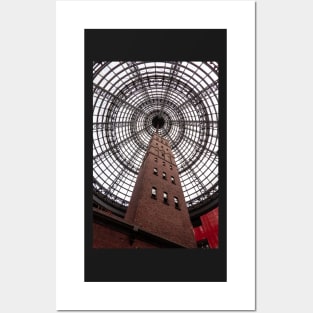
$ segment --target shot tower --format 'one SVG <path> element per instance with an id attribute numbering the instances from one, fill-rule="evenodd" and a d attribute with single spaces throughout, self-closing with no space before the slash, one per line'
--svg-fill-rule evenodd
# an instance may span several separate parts
<path id="1" fill-rule="evenodd" d="M 151 233 L 178 244 L 182 246 L 192 248 L 196 247 L 194 235 L 192 227 L 185 201 L 173 153 L 167 140 L 155 133 L 151 139 L 149 146 L 141 167 L 133 193 L 125 218 L 125 220 Z M 153 123 L 162 123 L 161 119 L 157 121 Z"/>

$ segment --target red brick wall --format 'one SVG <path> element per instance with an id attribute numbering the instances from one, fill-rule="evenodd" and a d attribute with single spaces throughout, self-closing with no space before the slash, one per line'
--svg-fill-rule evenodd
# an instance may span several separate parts
<path id="1" fill-rule="evenodd" d="M 129 234 L 123 233 L 111 228 L 108 226 L 103 226 L 97 223 L 93 223 L 93 248 L 151 248 L 159 248 L 160 246 L 155 245 L 151 243 L 140 240 L 135 238 L 131 245 Z"/>
<path id="2" fill-rule="evenodd" d="M 128 222 L 136 224 L 141 228 L 156 235 L 186 247 L 196 247 L 193 231 L 183 194 L 173 154 L 167 141 L 154 134 L 150 143 L 149 150 L 141 168 L 125 218 Z M 152 185 L 157 188 L 157 198 L 153 199 L 151 196 Z M 175 209 L 173 196 L 178 197 L 180 210 Z M 163 192 L 168 192 L 168 204 L 164 204 L 163 199 Z M 153 168 L 158 168 L 158 176 L 153 174 Z M 162 171 L 166 172 L 166 180 L 162 178 Z M 171 175 L 175 180 L 175 185 L 171 181 Z M 164 152 L 164 157 L 161 156 Z M 172 169 L 169 168 L 172 164 Z M 157 162 L 155 160 L 156 156 Z"/>

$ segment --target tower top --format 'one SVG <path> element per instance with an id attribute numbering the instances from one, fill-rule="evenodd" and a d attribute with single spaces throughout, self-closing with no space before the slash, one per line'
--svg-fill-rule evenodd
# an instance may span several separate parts
<path id="1" fill-rule="evenodd" d="M 164 144 L 170 148 L 171 148 L 170 143 L 169 145 L 169 140 L 164 138 L 165 137 L 162 137 L 158 132 L 158 128 L 154 134 L 153 134 L 151 138 L 150 143 L 151 145 L 151 141 L 154 139 L 158 141 L 160 141 L 161 145 L 162 143 Z"/>

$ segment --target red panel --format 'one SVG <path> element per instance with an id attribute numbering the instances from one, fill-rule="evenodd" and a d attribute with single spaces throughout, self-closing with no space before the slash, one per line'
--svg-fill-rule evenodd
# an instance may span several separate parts
<path id="1" fill-rule="evenodd" d="M 216 208 L 211 211 L 205 214 L 200 217 L 202 224 L 201 226 L 197 227 L 194 228 L 194 232 L 196 241 L 202 240 L 206 238 L 208 241 L 210 248 L 218 248 L 219 246 L 218 229 L 219 224 L 218 223 L 219 214 L 218 213 L 218 208 Z"/>
<path id="2" fill-rule="evenodd" d="M 198 226 L 200 227 L 195 227 L 194 230 L 195 237 L 196 241 L 198 241 L 202 240 L 206 238 L 202 226 Z"/>
<path id="3" fill-rule="evenodd" d="M 204 230 L 205 236 L 208 240 L 209 244 L 211 248 L 218 248 L 219 241 L 218 240 L 218 208 L 217 208 L 213 210 L 202 216 L 201 215 L 202 226 Z"/>

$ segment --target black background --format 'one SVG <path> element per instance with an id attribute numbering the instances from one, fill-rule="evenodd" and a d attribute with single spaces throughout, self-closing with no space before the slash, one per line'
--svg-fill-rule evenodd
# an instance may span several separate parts
<path id="1" fill-rule="evenodd" d="M 209 281 L 227 281 L 226 230 L 226 57 L 227 53 L 226 44 L 226 30 L 222 29 L 166 30 L 131 30 L 85 29 L 85 36 L 85 281 L 115 281 L 119 282 L 136 281 L 157 281 L 161 282 L 178 281 L 194 282 Z M 93 109 L 92 96 L 92 61 L 216 61 L 219 65 L 219 176 L 220 189 L 219 210 L 219 249 L 92 249 L 92 242 L 92 113 Z"/>

